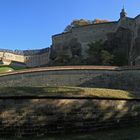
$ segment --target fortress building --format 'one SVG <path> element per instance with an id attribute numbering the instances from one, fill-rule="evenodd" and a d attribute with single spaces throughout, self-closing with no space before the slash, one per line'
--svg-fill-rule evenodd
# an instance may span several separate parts
<path id="1" fill-rule="evenodd" d="M 48 64 L 49 60 L 49 50 L 51 49 L 47 48 L 44 48 L 46 49 L 34 50 L 26 50 L 22 51 L 18 50 L 13 51 L 11 50 L 7 50 L 1 49 L 0 52 L 0 64 L 9 65 L 19 66 L 28 67 L 35 67 L 46 66 Z"/>
<path id="2" fill-rule="evenodd" d="M 60 50 L 62 46 L 69 46 L 73 45 L 73 42 L 80 45 L 82 49 L 82 55 L 80 56 L 86 57 L 86 50 L 87 50 L 89 46 L 88 45 L 89 43 L 94 42 L 101 40 L 107 43 L 109 47 L 124 48 L 127 54 L 129 62 L 128 61 L 128 65 L 140 65 L 140 15 L 139 15 L 134 18 L 127 17 L 127 16 L 124 7 L 120 13 L 120 17 L 118 21 L 109 22 L 93 24 L 86 25 L 79 27 L 75 27 L 73 28 L 68 32 L 55 35 L 52 38 L 52 51 L 56 52 L 55 53 L 55 54 Z"/>
<path id="3" fill-rule="evenodd" d="M 57 34 L 52 36 L 52 44 L 50 48 L 47 48 L 39 50 L 14 51 L 1 49 L 0 52 L 0 63 L 10 65 L 8 64 L 15 65 L 23 65 L 29 67 L 37 67 L 50 65 L 52 63 L 57 59 L 58 54 L 62 49 L 67 50 L 68 55 L 71 56 L 73 55 L 71 49 L 72 48 L 76 49 L 77 48 L 81 48 L 80 57 L 85 58 L 87 57 L 86 51 L 89 47 L 88 44 L 92 42 L 94 43 L 95 42 L 101 40 L 106 43 L 109 47 L 114 47 L 123 49 L 126 51 L 128 59 L 128 65 L 140 65 L 140 15 L 139 15 L 134 18 L 127 17 L 127 16 L 124 7 L 120 13 L 120 17 L 118 21 L 108 22 L 102 23 L 90 24 L 78 27 L 73 27 L 70 31 L 61 33 L 62 34 Z"/>

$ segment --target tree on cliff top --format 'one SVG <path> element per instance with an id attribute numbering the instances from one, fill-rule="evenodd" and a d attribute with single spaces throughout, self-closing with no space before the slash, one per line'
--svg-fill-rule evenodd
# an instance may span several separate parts
<path id="1" fill-rule="evenodd" d="M 66 32 L 71 30 L 73 27 L 77 27 L 85 25 L 91 24 L 91 21 L 83 19 L 77 20 L 79 19 L 76 19 L 74 20 L 70 23 L 71 24 L 67 26 L 64 31 Z"/>
<path id="2" fill-rule="evenodd" d="M 73 27 L 77 27 L 86 25 L 93 24 L 102 23 L 109 22 L 109 20 L 102 20 L 97 18 L 93 20 L 79 19 L 81 20 L 76 19 L 71 22 L 70 25 L 69 25 L 65 28 L 64 32 L 66 32 L 70 31 Z"/>
<path id="3" fill-rule="evenodd" d="M 108 20 L 104 20 L 96 18 L 97 19 L 94 19 L 92 23 L 96 24 L 97 23 L 105 23 L 110 21 Z"/>

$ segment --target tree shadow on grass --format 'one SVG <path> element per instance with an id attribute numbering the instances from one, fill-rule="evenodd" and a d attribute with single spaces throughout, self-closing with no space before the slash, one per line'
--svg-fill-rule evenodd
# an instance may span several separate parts
<path id="1" fill-rule="evenodd" d="M 35 135 L 39 136 L 51 134 L 62 134 L 67 135 L 71 133 L 81 133 L 86 132 L 84 133 L 94 132 L 98 130 L 102 130 L 106 129 L 115 128 L 119 129 L 122 127 L 137 125 L 140 123 L 140 100 L 123 100 L 113 99 L 115 100 L 109 99 L 55 99 L 47 99 L 47 96 L 46 99 L 27 99 L 23 98 L 17 99 L 0 99 L 0 135 L 3 136 L 16 136 L 14 135 L 21 136 L 31 136 Z M 90 139 L 91 135 L 84 135 L 82 138 L 82 135 L 77 137 L 83 139 L 86 137 Z M 26 91 L 24 88 L 24 91 L 34 93 L 32 89 Z M 42 91 L 39 88 L 37 92 L 44 93 L 43 88 Z M 18 94 L 24 92 L 22 87 L 21 90 Z M 130 95 L 133 97 L 133 94 Z M 10 92 L 10 90 L 7 91 Z"/>

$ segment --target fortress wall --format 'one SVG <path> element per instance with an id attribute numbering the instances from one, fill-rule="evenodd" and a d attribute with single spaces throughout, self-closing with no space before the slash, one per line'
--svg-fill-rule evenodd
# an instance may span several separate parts
<path id="1" fill-rule="evenodd" d="M 40 55 L 25 56 L 26 61 L 25 59 L 25 61 L 27 66 L 30 67 L 37 67 L 38 65 L 38 67 L 43 65 L 47 65 L 49 61 L 49 52 L 45 52 L 47 53 L 38 54 Z"/>
<path id="2" fill-rule="evenodd" d="M 45 53 L 44 53 L 40 55 L 40 65 L 47 65 L 49 61 L 49 52 Z"/>
<path id="3" fill-rule="evenodd" d="M 59 35 L 57 35 L 52 37 L 53 46 L 51 47 L 56 50 L 60 48 L 61 46 L 69 44 L 72 38 L 77 38 L 79 43 L 81 43 L 82 49 L 82 53 L 85 58 L 86 56 L 86 50 L 88 46 L 89 43 L 92 42 L 102 39 L 100 40 L 106 40 L 107 38 L 107 33 L 114 32 L 117 26 L 117 22 L 111 22 L 109 23 L 103 23 L 88 25 L 83 26 L 79 27 L 72 28 L 72 31 L 67 33 L 63 33 Z"/>
<path id="4" fill-rule="evenodd" d="M 140 101 L 126 100 L 121 100 L 102 99 L 104 100 L 96 99 L 46 99 L 27 99 L 23 97 L 19 99 L 0 99 L 0 112 L 1 110 L 0 117 L 0 136 L 34 136 L 39 136 L 58 133 L 61 134 L 83 132 L 88 132 L 103 129 L 117 127 L 137 126 L 140 122 Z"/>
<path id="5" fill-rule="evenodd" d="M 5 86 L 73 86 L 90 87 L 103 88 L 122 89 L 133 91 L 133 90 L 140 91 L 140 70 L 124 70 L 120 71 L 114 70 L 49 70 L 51 71 L 33 72 L 20 74 L 16 74 L 10 75 L 0 76 L 0 86 L 4 87 Z"/>
<path id="6" fill-rule="evenodd" d="M 139 67 L 140 63 L 139 51 L 140 53 L 139 49 L 140 41 L 139 43 L 140 38 L 139 40 L 140 36 L 140 15 L 136 17 L 134 21 L 132 30 L 133 32 L 132 45 L 131 44 L 132 48 L 131 54 L 133 57 L 133 63 L 135 60 L 135 65 L 138 65 Z"/>
<path id="7" fill-rule="evenodd" d="M 29 67 L 35 67 L 38 63 L 39 65 L 39 55 L 34 55 L 36 56 L 32 55 L 33 56 L 28 55 L 30 56 L 25 56 L 25 62 L 28 68 Z"/>
<path id="8" fill-rule="evenodd" d="M 136 17 L 135 20 L 136 24 L 139 25 L 140 25 L 140 15 Z"/>
<path id="9" fill-rule="evenodd" d="M 57 35 L 53 36 L 52 38 L 53 48 L 56 49 L 60 49 L 58 48 L 62 46 L 63 45 L 65 45 L 63 44 L 69 42 L 72 38 L 72 33 L 70 32 L 66 32 L 68 33 L 64 33 Z"/>
<path id="10" fill-rule="evenodd" d="M 135 25 L 134 24 L 134 19 L 127 17 L 123 19 L 118 20 L 120 21 L 119 22 L 117 29 L 120 27 L 122 27 L 126 29 L 129 28 L 127 29 L 135 30 L 133 29 Z"/>
<path id="11" fill-rule="evenodd" d="M 56 70 L 58 71 L 50 71 L 38 72 L 28 73 L 18 74 L 3 76 L 0 77 L 0 86 L 42 86 L 51 85 L 56 86 L 54 85 L 61 86 L 65 85 L 68 86 L 69 85 L 73 86 L 80 85 L 80 83 L 82 83 L 86 80 L 92 77 L 91 76 L 93 73 L 95 76 L 99 74 L 99 71 L 89 71 L 83 70 L 85 71 L 79 70 L 64 70 L 66 71 L 60 70 Z"/>
<path id="12" fill-rule="evenodd" d="M 83 43 L 87 43 L 96 41 L 102 39 L 102 40 L 106 40 L 106 37 L 107 33 L 112 32 L 114 32 L 116 28 L 117 24 L 118 23 L 112 22 L 114 23 L 103 23 L 92 25 L 84 26 L 76 28 L 73 28 L 72 33 L 77 36 L 79 42 Z"/>
<path id="13" fill-rule="evenodd" d="M 140 16 L 138 16 L 135 20 L 135 30 L 134 30 L 136 35 L 134 36 L 138 37 L 138 30 L 140 30 Z"/>
<path id="14" fill-rule="evenodd" d="M 113 22 L 111 23 L 102 23 L 93 25 L 89 25 L 78 27 L 73 28 L 71 32 L 65 33 L 58 35 L 52 37 L 53 43 L 54 46 L 58 44 L 63 44 L 67 42 L 72 38 L 78 38 L 78 41 L 81 43 L 87 43 L 102 39 L 105 40 L 106 38 L 106 34 L 110 32 L 114 32 L 116 28 L 117 24 L 117 22 Z"/>

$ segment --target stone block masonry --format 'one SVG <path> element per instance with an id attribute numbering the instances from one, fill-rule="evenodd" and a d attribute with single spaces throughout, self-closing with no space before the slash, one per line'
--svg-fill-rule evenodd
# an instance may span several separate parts
<path id="1" fill-rule="evenodd" d="M 0 78 L 0 86 L 4 87 L 9 86 L 72 86 L 91 87 L 102 88 L 121 89 L 133 91 L 140 91 L 140 82 L 139 84 L 140 78 L 140 71 L 139 69 L 135 69 L 129 70 L 130 69 L 118 70 L 114 70 L 104 69 L 106 70 L 100 69 L 76 69 L 67 69 L 49 70 L 45 70 L 41 69 L 43 70 L 37 71 L 21 72 L 13 74 L 7 75 L 1 75 Z"/>

